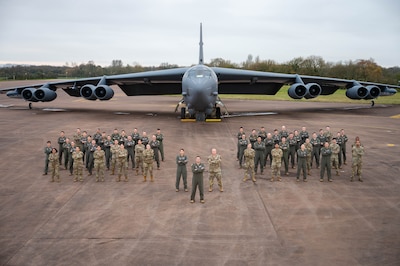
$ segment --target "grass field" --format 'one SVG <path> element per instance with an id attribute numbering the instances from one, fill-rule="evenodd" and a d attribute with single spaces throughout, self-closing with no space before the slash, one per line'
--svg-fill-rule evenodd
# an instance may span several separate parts
<path id="1" fill-rule="evenodd" d="M 354 100 L 347 98 L 345 94 L 346 90 L 342 89 L 337 90 L 334 94 L 325 96 L 320 96 L 316 98 L 312 99 L 306 99 L 296 100 L 291 98 L 288 94 L 288 90 L 289 86 L 285 86 L 275 95 L 248 95 L 244 94 L 242 95 L 238 95 L 226 94 L 220 95 L 221 99 L 237 99 L 260 100 L 271 100 L 294 101 L 300 101 L 323 102 L 331 102 L 352 103 L 356 103 L 354 102 L 360 103 L 369 104 L 372 102 L 369 100 Z M 397 92 L 394 96 L 384 97 L 379 97 L 375 99 L 375 103 L 380 104 L 400 104 L 400 92 Z"/>

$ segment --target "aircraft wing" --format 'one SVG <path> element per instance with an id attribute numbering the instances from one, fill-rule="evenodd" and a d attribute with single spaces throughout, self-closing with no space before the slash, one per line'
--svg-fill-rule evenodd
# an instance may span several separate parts
<path id="1" fill-rule="evenodd" d="M 118 85 L 126 95 L 130 96 L 139 95 L 152 95 L 175 94 L 181 94 L 181 89 L 182 77 L 188 68 L 174 68 L 176 69 L 171 69 L 125 74 L 105 76 L 72 80 L 66 80 L 30 85 L 22 86 L 11 88 L 0 89 L 1 94 L 8 92 L 7 95 L 11 97 L 21 97 L 21 94 L 24 89 L 31 88 L 34 92 L 36 89 L 45 88 L 54 91 L 58 89 L 62 89 L 71 96 L 80 97 L 80 89 L 84 86 L 91 85 L 95 86 L 100 85 L 105 85 L 109 86 L 114 85 Z"/>
<path id="2" fill-rule="evenodd" d="M 349 80 L 323 77 L 277 73 L 224 68 L 212 67 L 218 78 L 219 82 L 219 94 L 258 94 L 275 95 L 283 85 L 291 85 L 301 83 L 305 85 L 310 84 L 318 84 L 320 88 L 319 94 L 315 96 L 322 95 L 329 95 L 334 93 L 337 89 L 342 88 L 350 89 L 358 85 L 369 86 L 376 86 L 381 90 L 380 96 L 391 95 L 397 92 L 393 88 L 400 88 L 400 86 L 368 82 L 358 82 L 353 80 Z"/>

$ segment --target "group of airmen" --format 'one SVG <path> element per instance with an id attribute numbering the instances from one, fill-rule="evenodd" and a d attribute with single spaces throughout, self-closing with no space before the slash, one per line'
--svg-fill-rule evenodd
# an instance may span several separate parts
<path id="1" fill-rule="evenodd" d="M 111 175 L 117 174 L 116 181 L 120 182 L 124 176 L 124 181 L 128 181 L 128 172 L 129 162 L 131 162 L 131 167 L 136 170 L 136 175 L 138 175 L 140 170 L 143 176 L 143 181 L 146 182 L 148 176 L 151 182 L 154 182 L 153 167 L 153 162 L 157 162 L 157 169 L 160 169 L 160 158 L 164 161 L 163 135 L 159 129 L 149 138 L 144 130 L 141 136 L 136 127 L 131 134 L 127 134 L 123 129 L 120 133 L 116 127 L 111 134 L 108 135 L 99 129 L 92 135 L 91 135 L 77 127 L 75 134 L 70 138 L 66 136 L 64 131 L 61 131 L 57 140 L 58 148 L 52 146 L 51 141 L 47 141 L 46 147 L 44 148 L 45 158 L 44 176 L 51 172 L 51 182 L 60 181 L 59 167 L 63 165 L 66 170 L 69 170 L 70 176 L 74 175 L 74 182 L 83 181 L 83 168 L 86 167 L 89 177 L 95 172 L 97 182 L 104 181 L 104 176 L 105 168 L 111 171 Z"/>
<path id="2" fill-rule="evenodd" d="M 70 138 L 65 136 L 65 132 L 61 131 L 57 140 L 58 148 L 52 147 L 52 142 L 48 141 L 44 150 L 45 156 L 45 164 L 44 175 L 51 174 L 51 182 L 60 182 L 59 167 L 63 165 L 70 172 L 70 176 L 74 175 L 74 182 L 83 181 L 83 168 L 86 167 L 89 177 L 95 170 L 96 182 L 104 181 L 105 167 L 113 175 L 117 174 L 116 181 L 120 182 L 124 176 L 124 181 L 128 181 L 129 161 L 138 176 L 140 171 L 143 176 L 143 181 L 146 182 L 149 176 L 151 182 L 154 182 L 153 163 L 157 162 L 157 169 L 160 169 L 160 160 L 164 161 L 163 135 L 159 129 L 149 138 L 146 132 L 139 134 L 136 127 L 131 134 L 114 129 L 113 133 L 108 135 L 99 129 L 91 135 L 77 127 L 75 134 Z M 320 168 L 320 182 L 324 181 L 325 170 L 327 173 L 328 181 L 332 183 L 331 169 L 335 169 L 338 176 L 342 164 L 347 164 L 346 145 L 348 138 L 342 128 L 334 137 L 328 125 L 325 130 L 320 129 L 318 135 L 315 131 L 310 136 L 305 127 L 298 131 L 289 132 L 283 125 L 280 131 L 276 129 L 271 133 L 267 133 L 264 126 L 257 132 L 254 128 L 248 138 L 244 131 L 244 127 L 240 127 L 237 137 L 237 159 L 240 168 L 245 170 L 243 181 L 247 181 L 250 177 L 254 183 L 259 168 L 262 175 L 269 161 L 271 171 L 270 181 L 281 181 L 281 168 L 284 164 L 284 174 L 289 176 L 289 162 L 293 169 L 297 167 L 296 177 L 298 182 L 302 171 L 303 182 L 307 182 L 307 175 L 311 175 L 311 169 L 314 162 L 317 169 Z M 221 164 L 222 158 L 213 147 L 207 159 L 209 167 L 209 192 L 213 192 L 214 180 L 216 179 L 221 193 L 223 190 Z M 199 155 L 191 166 L 193 175 L 190 202 L 194 204 L 196 191 L 199 188 L 200 203 L 204 203 L 203 173 L 205 168 Z M 352 169 L 351 182 L 356 176 L 362 183 L 361 171 L 364 148 L 357 136 L 352 147 Z M 189 160 L 182 147 L 176 157 L 177 168 L 175 185 L 177 193 L 182 178 L 184 191 L 188 191 L 186 166 Z"/>
<path id="3" fill-rule="evenodd" d="M 324 176 L 326 171 L 329 183 L 333 181 L 331 171 L 334 168 L 337 176 L 343 164 L 347 165 L 346 148 L 348 138 L 343 128 L 334 135 L 328 125 L 325 129 L 320 129 L 319 133 L 314 132 L 310 135 L 305 126 L 299 131 L 288 132 L 286 126 L 282 126 L 280 130 L 274 129 L 273 133 L 267 133 L 265 127 L 261 127 L 259 131 L 253 129 L 248 137 L 245 133 L 243 127 L 240 127 L 237 136 L 238 140 L 237 147 L 237 160 L 239 163 L 239 168 L 245 168 L 243 182 L 251 177 L 252 181 L 257 182 L 255 177 L 259 167 L 262 175 L 267 165 L 268 158 L 271 169 L 271 176 L 270 181 L 281 181 L 281 171 L 282 163 L 284 166 L 284 174 L 289 176 L 289 162 L 293 169 L 297 166 L 296 179 L 300 182 L 300 175 L 302 171 L 303 182 L 307 182 L 307 175 L 311 175 L 311 169 L 314 162 L 317 169 L 320 168 L 320 182 L 324 182 Z M 360 182 L 364 182 L 361 176 L 362 158 L 364 154 L 364 148 L 361 144 L 359 137 L 356 137 L 354 144 L 352 146 L 352 173 L 350 180 L 352 182 L 356 176 Z"/>

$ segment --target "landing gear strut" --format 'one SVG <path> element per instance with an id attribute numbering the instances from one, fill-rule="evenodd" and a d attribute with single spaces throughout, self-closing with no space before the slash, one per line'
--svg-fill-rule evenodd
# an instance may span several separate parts
<path id="1" fill-rule="evenodd" d="M 371 107 L 374 107 L 375 103 L 373 99 L 371 102 Z"/>
<path id="2" fill-rule="evenodd" d="M 32 105 L 31 101 L 28 105 L 28 108 L 31 109 L 32 109 Z"/>

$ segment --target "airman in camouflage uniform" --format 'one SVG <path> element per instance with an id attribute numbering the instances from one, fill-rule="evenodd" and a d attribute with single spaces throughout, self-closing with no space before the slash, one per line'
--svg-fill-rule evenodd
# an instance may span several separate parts
<path id="1" fill-rule="evenodd" d="M 154 156 L 154 152 L 151 148 L 149 144 L 148 145 L 147 143 L 146 148 L 143 152 L 143 169 L 144 167 L 143 178 L 144 178 L 143 182 L 146 182 L 146 178 L 148 175 L 149 173 L 151 180 L 149 181 L 153 182 L 154 181 L 153 176 L 153 168 Z"/>
<path id="2" fill-rule="evenodd" d="M 74 180 L 74 182 L 77 182 L 78 180 L 81 182 L 83 182 L 83 156 L 84 156 L 82 151 L 79 150 L 81 149 L 77 146 L 72 154 L 73 162 Z"/>
<path id="3" fill-rule="evenodd" d="M 93 155 L 94 159 L 94 167 L 96 174 L 96 182 L 99 182 L 100 180 L 103 182 L 104 182 L 104 178 L 105 160 L 105 154 L 104 149 L 103 151 L 99 145 L 98 147 L 97 145 L 96 150 Z"/>
<path id="4" fill-rule="evenodd" d="M 135 146 L 135 157 L 136 175 L 140 174 L 139 173 L 139 166 L 141 170 L 142 175 L 144 173 L 143 168 L 143 153 L 145 149 L 145 147 L 142 143 L 141 139 L 138 139 L 138 143 Z"/>
<path id="5" fill-rule="evenodd" d="M 310 140 L 311 139 L 307 138 L 305 143 L 304 144 L 307 151 L 306 163 L 307 167 L 307 174 L 310 175 L 311 175 L 310 170 L 311 172 L 311 164 L 312 158 L 311 153 L 312 155 L 313 147 L 311 143 L 310 144 Z"/>
<path id="6" fill-rule="evenodd" d="M 76 132 L 73 136 L 73 141 L 74 139 L 75 146 L 79 147 L 81 151 L 83 148 L 83 146 L 81 142 L 82 134 L 80 128 L 78 128 L 77 127 Z"/>
<path id="7" fill-rule="evenodd" d="M 271 166 L 272 172 L 271 180 L 269 181 L 273 182 L 274 181 L 274 177 L 276 177 L 278 181 L 281 181 L 280 171 L 281 167 L 283 152 L 280 148 L 278 142 L 277 144 L 276 142 L 275 147 L 271 152 L 272 156 L 272 162 Z"/>
<path id="8" fill-rule="evenodd" d="M 251 172 L 251 177 L 253 182 L 256 182 L 255 176 L 254 165 L 255 151 L 256 150 L 252 149 L 250 142 L 247 146 L 247 149 L 244 150 L 244 158 L 245 162 L 244 165 L 245 173 L 243 181 L 246 182 L 249 176 L 249 172 Z"/>
<path id="9" fill-rule="evenodd" d="M 120 148 L 119 144 L 119 140 L 115 138 L 113 146 L 112 144 L 110 149 L 111 153 L 111 175 L 114 175 L 118 157 L 118 152 Z"/>
<path id="10" fill-rule="evenodd" d="M 340 151 L 340 147 L 337 143 L 335 138 L 333 138 L 331 143 L 330 146 L 329 146 L 332 151 L 331 158 L 331 169 L 335 169 L 336 171 L 336 175 L 339 176 L 339 158 L 338 158 Z"/>
<path id="11" fill-rule="evenodd" d="M 126 182 L 128 181 L 127 170 L 127 159 L 128 153 L 126 149 L 124 148 L 124 144 L 120 144 L 120 147 L 117 153 L 118 159 L 117 166 L 118 164 L 118 178 L 116 178 L 116 181 L 119 182 L 121 181 L 121 176 L 124 175 L 125 179 L 124 181 Z"/>
<path id="12" fill-rule="evenodd" d="M 51 176 L 51 182 L 55 182 L 55 178 L 57 178 L 57 182 L 60 182 L 59 167 L 59 156 L 56 148 L 52 148 L 51 154 L 49 156 L 49 160 Z"/>
<path id="13" fill-rule="evenodd" d="M 209 192 L 213 192 L 214 177 L 215 179 L 216 177 L 220 191 L 221 192 L 223 192 L 222 178 L 221 167 L 221 157 L 218 153 L 217 155 L 217 151 L 214 147 L 211 151 L 211 155 L 209 157 L 208 155 L 209 173 Z"/>
<path id="14" fill-rule="evenodd" d="M 360 182 L 363 182 L 361 175 L 362 171 L 362 158 L 364 154 L 364 148 L 361 144 L 359 139 L 357 139 L 355 143 L 356 144 L 352 146 L 352 172 L 351 181 L 353 181 L 354 176 L 357 175 Z"/>

